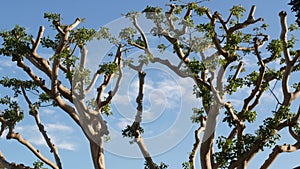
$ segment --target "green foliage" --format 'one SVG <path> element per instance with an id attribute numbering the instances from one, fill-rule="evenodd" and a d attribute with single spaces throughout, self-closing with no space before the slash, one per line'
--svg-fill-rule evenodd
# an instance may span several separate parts
<path id="1" fill-rule="evenodd" d="M 141 12 L 144 13 L 153 13 L 151 12 L 155 13 L 159 13 L 162 12 L 162 8 L 158 7 L 155 7 L 147 5 L 146 8 Z"/>
<path id="2" fill-rule="evenodd" d="M 125 137 L 133 138 L 135 136 L 135 132 L 137 131 L 133 131 L 133 130 L 132 126 L 128 125 L 127 125 L 125 129 L 122 130 L 122 136 Z M 138 126 L 138 129 L 140 133 L 144 133 L 144 129 L 142 127 Z"/>
<path id="3" fill-rule="evenodd" d="M 118 67 L 117 63 L 113 62 L 114 63 L 108 62 L 110 63 L 105 63 L 101 65 L 99 65 L 99 68 L 98 73 L 100 74 L 111 75 L 117 72 L 118 71 Z"/>
<path id="4" fill-rule="evenodd" d="M 167 169 L 168 167 L 168 165 L 162 162 L 161 162 L 159 166 L 155 164 L 155 169 Z M 147 162 L 146 160 L 144 164 L 145 165 L 144 169 L 150 169 L 150 167 L 148 163 Z"/>
<path id="5" fill-rule="evenodd" d="M 30 80 L 24 81 L 14 78 L 3 77 L 0 81 L 0 85 L 4 86 L 2 87 L 11 88 L 14 92 L 14 97 L 17 97 L 20 93 L 21 95 L 21 88 L 25 88 L 24 89 L 33 91 L 38 92 L 37 88 L 37 84 L 34 81 Z"/>
<path id="6" fill-rule="evenodd" d="M 127 27 L 129 28 L 125 28 L 121 30 L 119 34 L 119 38 L 123 40 L 129 40 L 127 41 L 131 42 L 129 41 L 133 39 L 135 34 L 137 33 L 135 29 L 131 27 Z"/>
<path id="7" fill-rule="evenodd" d="M 58 44 L 58 40 L 53 40 L 49 37 L 51 36 L 46 36 L 48 37 L 44 37 L 41 39 L 41 43 L 42 47 L 47 48 L 51 48 L 53 51 L 57 48 Z"/>
<path id="8" fill-rule="evenodd" d="M 296 20 L 296 21 L 299 27 L 300 25 L 300 2 L 297 0 L 289 0 L 291 1 L 287 4 L 291 6 L 291 10 L 297 14 L 295 15 L 297 19 Z"/>
<path id="9" fill-rule="evenodd" d="M 60 22 L 61 21 L 61 17 L 60 14 L 56 13 L 44 13 L 44 18 L 48 20 L 48 22 L 54 22 L 52 21 L 56 22 Z"/>
<path id="10" fill-rule="evenodd" d="M 192 166 L 190 162 L 185 162 L 183 163 L 182 164 L 182 168 L 185 169 L 192 169 Z"/>
<path id="11" fill-rule="evenodd" d="M 213 101 L 213 96 L 210 89 L 203 85 L 196 86 L 195 84 L 193 91 L 193 94 L 197 95 L 196 96 L 196 98 L 201 98 L 202 100 L 203 106 L 206 107 L 210 107 Z"/>
<path id="12" fill-rule="evenodd" d="M 30 47 L 32 36 L 27 34 L 24 27 L 19 27 L 21 26 L 17 25 L 10 31 L 4 31 L 0 33 L 0 37 L 2 37 L 3 41 L 2 46 L 0 49 L 0 54 L 5 56 L 9 56 L 14 55 L 23 56 L 29 54 L 31 51 Z"/>
<path id="13" fill-rule="evenodd" d="M 210 23 L 204 24 L 201 23 L 201 24 L 196 25 L 196 30 L 200 31 L 198 32 L 202 32 L 204 33 L 205 31 L 205 38 L 206 36 L 209 40 L 210 39 L 215 36 L 214 26 Z"/>
<path id="14" fill-rule="evenodd" d="M 48 168 L 44 168 L 43 165 L 44 165 L 43 162 L 42 162 L 39 160 L 38 160 L 34 162 L 33 165 L 35 169 L 46 169 Z"/>
<path id="15" fill-rule="evenodd" d="M 200 108 L 195 108 L 191 109 L 193 110 L 193 116 L 191 117 L 192 123 L 200 123 L 202 119 L 204 116 L 204 111 L 203 106 L 202 108 L 198 109 Z"/>
<path id="16" fill-rule="evenodd" d="M 157 47 L 160 51 L 162 54 L 166 49 L 167 47 L 163 44 L 159 44 Z"/>
<path id="17" fill-rule="evenodd" d="M 93 29 L 79 28 L 75 30 L 76 31 L 71 32 L 71 37 L 75 38 L 75 41 L 78 46 L 82 46 L 86 45 L 86 43 L 90 41 L 95 37 L 96 32 L 97 31 Z"/>
<path id="18" fill-rule="evenodd" d="M 90 81 L 90 77 L 91 71 L 89 69 L 77 68 L 77 66 L 74 72 L 73 79 L 74 82 L 81 82 L 81 80 L 84 84 L 88 84 Z"/>
<path id="19" fill-rule="evenodd" d="M 245 152 L 249 151 L 251 149 L 254 144 L 256 140 L 256 137 L 250 134 L 246 134 L 244 135 L 237 139 L 238 138 L 229 139 L 223 136 L 218 137 L 217 141 L 216 142 L 218 149 L 222 150 L 220 151 L 215 153 L 214 156 L 215 161 L 219 164 L 221 168 L 228 168 L 230 162 L 235 160 L 239 157 Z"/>
<path id="20" fill-rule="evenodd" d="M 5 108 L 0 116 L 4 118 L 7 121 L 11 123 L 13 124 L 11 125 L 15 125 L 15 123 L 20 121 L 24 118 L 24 114 L 23 111 L 19 110 L 19 106 L 17 102 L 17 101 L 12 100 L 11 97 L 7 96 L 0 98 L 0 104 L 5 105 L 9 108 Z"/>
<path id="21" fill-rule="evenodd" d="M 201 62 L 195 58 L 193 58 L 193 60 L 188 63 L 187 66 L 188 67 L 190 72 L 195 75 L 198 75 L 199 73 L 204 71 L 205 69 L 206 71 L 205 64 L 202 62 Z"/>
<path id="22" fill-rule="evenodd" d="M 251 123 L 255 121 L 256 119 L 256 115 L 257 115 L 256 111 L 243 111 L 243 116 L 245 119 L 246 120 Z"/>
<path id="23" fill-rule="evenodd" d="M 196 6 L 198 7 L 195 9 L 196 14 L 200 16 L 204 15 L 208 10 L 208 8 L 203 6 L 201 7 Z"/>
<path id="24" fill-rule="evenodd" d="M 134 43 L 135 43 L 142 47 L 145 47 L 145 43 L 140 36 L 135 40 L 134 39 Z"/>
<path id="25" fill-rule="evenodd" d="M 238 32 L 227 35 L 227 41 L 225 47 L 223 48 L 231 54 L 234 54 L 237 48 L 238 44 L 242 42 L 243 38 L 242 40 L 242 32 L 238 31 Z"/>
<path id="26" fill-rule="evenodd" d="M 279 40 L 271 40 L 271 42 L 267 45 L 266 49 L 270 52 L 272 53 L 270 54 L 277 54 L 275 55 L 279 57 L 280 55 L 281 57 L 282 49 L 282 42 Z"/>
<path id="27" fill-rule="evenodd" d="M 237 20 L 238 20 L 243 17 L 243 13 L 247 11 L 240 5 L 236 5 L 238 6 L 233 6 L 230 10 L 231 14 L 237 18 Z"/>
<path id="28" fill-rule="evenodd" d="M 243 78 L 239 78 L 233 79 L 233 76 L 230 76 L 227 80 L 228 84 L 225 86 L 226 92 L 230 95 L 237 91 L 237 88 L 241 88 L 243 87 L 245 82 Z"/>
<path id="29" fill-rule="evenodd" d="M 114 44 L 118 44 L 118 40 L 114 37 L 112 36 L 109 30 L 109 28 L 105 27 L 101 27 L 99 31 L 97 32 L 95 36 L 98 40 L 107 39 L 110 43 Z"/>
<path id="30" fill-rule="evenodd" d="M 111 110 L 110 103 L 105 105 L 104 105 L 101 110 L 101 112 L 105 114 L 107 116 L 109 116 L 113 114 Z"/>

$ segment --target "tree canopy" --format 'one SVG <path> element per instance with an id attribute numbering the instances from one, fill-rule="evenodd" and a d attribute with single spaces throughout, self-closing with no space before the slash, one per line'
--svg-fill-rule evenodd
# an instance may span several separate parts
<path id="1" fill-rule="evenodd" d="M 45 12 L 44 17 L 50 24 L 50 28 L 40 27 L 36 35 L 30 35 L 24 26 L 16 25 L 13 29 L 0 32 L 1 42 L 0 51 L 1 59 L 9 57 L 17 70 L 27 75 L 13 77 L 7 76 L 1 77 L 0 116 L 1 127 L 0 132 L 1 139 L 14 140 L 25 147 L 39 159 L 31 164 L 22 164 L 17 158 L 10 162 L 0 150 L 0 168 L 38 168 L 49 167 L 55 169 L 62 169 L 64 163 L 57 146 L 47 131 L 47 125 L 40 116 L 43 112 L 43 107 L 53 107 L 69 117 L 89 143 L 92 163 L 95 169 L 105 169 L 105 163 L 114 162 L 105 158 L 106 142 L 114 141 L 114 134 L 111 128 L 117 111 L 129 113 L 132 117 L 118 134 L 129 141 L 125 144 L 120 141 L 121 146 L 140 150 L 140 157 L 144 158 L 144 169 L 162 169 L 169 168 L 168 162 L 153 158 L 146 137 L 147 130 L 144 121 L 147 114 L 159 109 L 152 108 L 147 112 L 148 100 L 155 100 L 159 108 L 169 104 L 171 113 L 164 111 L 160 112 L 168 115 L 168 119 L 174 118 L 175 112 L 189 119 L 188 125 L 181 118 L 177 119 L 182 127 L 192 125 L 194 132 L 190 135 L 194 140 L 189 149 L 179 155 L 188 156 L 178 168 L 193 169 L 200 165 L 202 169 L 225 168 L 246 168 L 256 155 L 267 149 L 270 153 L 259 166 L 268 169 L 281 153 L 291 153 L 300 149 L 300 128 L 299 124 L 300 108 L 299 104 L 300 88 L 299 76 L 300 66 L 300 51 L 297 47 L 297 38 L 294 34 L 298 28 L 297 24 L 287 24 L 287 11 L 281 11 L 277 16 L 280 30 L 278 37 L 271 37 L 266 33 L 270 27 L 261 16 L 255 16 L 256 6 L 246 9 L 241 5 L 232 6 L 227 16 L 217 11 L 213 11 L 205 6 L 206 1 L 184 2 L 171 0 L 163 7 L 147 5 L 142 11 L 132 11 L 122 15 L 127 23 L 118 28 L 116 34 L 112 28 L 103 26 L 98 30 L 84 27 L 84 18 L 75 18 L 72 23 L 64 23 L 63 14 Z M 161 77 L 166 71 L 181 82 L 176 84 L 186 89 L 197 102 L 196 108 L 192 106 L 191 101 L 171 90 L 153 97 L 149 96 L 151 81 L 148 77 L 152 75 L 153 81 L 162 81 Z M 27 120 L 30 115 L 54 158 L 49 158 L 19 132 L 17 127 L 22 121 Z M 101 61 L 89 56 L 88 45 L 97 40 L 112 46 Z M 133 113 L 131 109 L 119 108 L 112 102 L 116 100 L 126 105 L 133 104 L 136 108 Z M 299 19 L 299 3 L 292 0 L 289 4 Z M 179 109 L 177 103 L 189 107 L 190 114 Z M 174 103 L 167 103 L 164 98 L 181 97 Z M 124 92 L 125 89 L 133 99 L 120 97 L 119 93 Z M 134 81 L 132 86 L 121 87 L 127 81 Z M 151 68 L 156 67 L 157 74 L 151 74 Z M 167 136 L 171 134 L 163 131 L 159 137 Z M 133 73 L 132 79 L 128 79 L 126 72 Z M 159 147 L 163 142 L 149 142 Z M 104 50 L 105 46 L 97 44 L 97 49 Z M 92 62 L 95 68 L 88 65 Z M 173 86 L 172 82 L 165 86 Z M 168 125 L 167 120 L 162 122 Z M 138 145 L 133 148 L 131 144 Z M 262 109 L 262 105 L 268 109 Z"/>

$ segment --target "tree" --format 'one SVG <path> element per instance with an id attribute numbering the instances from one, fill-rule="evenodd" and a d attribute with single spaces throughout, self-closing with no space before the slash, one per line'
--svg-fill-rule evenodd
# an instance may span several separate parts
<path id="1" fill-rule="evenodd" d="M 203 1 L 184 3 L 171 0 L 166 9 L 158 7 L 148 6 L 141 12 L 130 12 L 124 15 L 133 25 L 121 29 L 118 37 L 114 37 L 106 27 L 102 27 L 98 32 L 93 29 L 80 28 L 79 25 L 83 19 L 78 18 L 71 24 L 64 24 L 59 14 L 47 13 L 43 16 L 50 22 L 57 33 L 53 38 L 44 35 L 45 27 L 41 26 L 36 37 L 27 34 L 25 28 L 18 26 L 9 31 L 3 31 L 0 35 L 3 40 L 0 54 L 11 58 L 12 62 L 16 62 L 16 66 L 26 73 L 29 77 L 22 79 L 3 77 L 0 82 L 2 86 L 11 89 L 14 95 L 1 97 L 0 102 L 3 106 L 0 118 L 1 124 L 1 136 L 7 130 L 6 139 L 14 139 L 26 147 L 41 160 L 34 163 L 34 168 L 41 168 L 43 163 L 52 168 L 63 168 L 57 148 L 51 141 L 39 116 L 39 109 L 47 104 L 58 107 L 76 123 L 89 141 L 94 168 L 99 169 L 105 168 L 103 143 L 109 134 L 107 123 L 103 116 L 111 116 L 110 103 L 119 89 L 125 67 L 129 67 L 137 73 L 139 82 L 137 88 L 136 107 L 136 114 L 134 122 L 122 130 L 122 135 L 133 139 L 132 142 L 137 144 L 145 161 L 145 168 L 155 169 L 169 167 L 164 163 L 157 164 L 153 159 L 142 136 L 143 132 L 142 123 L 145 86 L 146 68 L 148 64 L 157 64 L 161 65 L 177 74 L 179 78 L 190 78 L 194 80 L 194 88 L 190 89 L 201 102 L 200 107 L 192 108 L 194 114 L 190 119 L 199 126 L 195 131 L 195 142 L 192 146 L 188 161 L 182 164 L 182 168 L 196 168 L 196 153 L 200 153 L 199 161 L 203 169 L 222 168 L 245 168 L 255 155 L 266 148 L 273 149 L 260 168 L 268 168 L 281 152 L 294 152 L 300 148 L 300 129 L 299 125 L 300 107 L 295 106 L 295 101 L 300 95 L 300 81 L 295 77 L 300 69 L 300 51 L 294 49 L 296 38 L 287 34 L 296 30 L 297 26 L 293 25 L 287 26 L 287 14 L 283 11 L 279 13 L 281 29 L 280 37 L 272 40 L 264 33 L 268 26 L 262 18 L 255 19 L 255 5 L 248 12 L 241 5 L 233 6 L 228 17 L 224 17 L 218 12 L 212 12 L 206 7 L 202 5 Z M 22 138 L 22 133 L 15 133 L 15 126 L 28 114 L 33 116 L 38 127 L 54 157 L 54 162 L 44 156 L 29 142 Z M 85 66 L 88 55 L 86 44 L 94 38 L 107 40 L 115 46 L 114 54 L 110 54 L 110 61 L 99 63 L 99 67 L 96 72 L 92 72 Z M 258 127 L 255 123 L 257 115 L 268 114 L 257 108 L 267 91 L 271 93 L 274 100 L 269 116 L 263 115 L 264 119 Z M 159 50 L 163 53 L 170 49 L 178 60 L 173 62 L 161 58 L 152 52 L 150 40 L 154 38 L 162 39 L 160 44 L 155 44 Z M 216 136 L 217 124 L 217 119 L 220 114 L 225 114 L 223 121 L 231 132 Z M 139 23 L 138 17 L 144 17 L 152 22 L 154 26 L 151 30 L 151 34 L 147 35 Z M 234 95 L 240 95 L 240 90 L 248 87 L 251 91 L 239 99 L 244 101 L 240 107 L 229 101 Z M 280 134 L 284 129 L 288 129 L 289 134 L 295 139 L 295 143 L 279 144 Z M 0 152 L 0 164 L 6 168 L 26 168 L 23 164 L 10 163 L 4 157 Z M 122 55 L 136 50 L 144 52 L 137 58 L 124 58 Z M 42 47 L 52 51 L 53 55 L 49 58 L 41 56 L 38 49 Z M 251 57 L 256 67 L 244 67 L 246 57 Z M 87 95 L 95 85 L 97 89 L 94 99 L 87 100 Z M 13 97 L 23 98 L 26 102 L 28 108 L 23 108 Z M 80 56 L 75 56 L 76 51 L 80 51 Z M 280 97 L 274 90 L 280 90 Z M 111 91 L 106 87 L 112 85 Z M 203 133 L 202 139 L 199 133 Z M 112 82 L 114 76 L 116 81 Z"/>

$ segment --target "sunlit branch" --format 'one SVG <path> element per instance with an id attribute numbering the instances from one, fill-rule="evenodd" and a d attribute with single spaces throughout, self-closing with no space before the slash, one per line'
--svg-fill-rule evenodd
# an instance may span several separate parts
<path id="1" fill-rule="evenodd" d="M 59 167 L 44 156 L 41 154 L 39 150 L 34 147 L 31 143 L 24 139 L 22 137 L 19 133 L 15 133 L 10 127 L 9 133 L 8 131 L 7 138 L 10 139 L 14 139 L 16 140 L 25 146 L 37 157 L 46 164 L 50 166 L 54 169 L 59 169 Z"/>
<path id="2" fill-rule="evenodd" d="M 192 169 L 196 169 L 196 161 L 195 157 L 196 159 L 196 154 L 198 151 L 200 144 L 200 133 L 205 130 L 205 124 L 204 124 L 206 120 L 206 118 L 205 117 L 201 117 L 200 126 L 199 128 L 195 130 L 194 135 L 195 139 L 195 143 L 193 145 L 192 151 L 189 156 L 189 163 L 192 165 L 190 166 Z"/>
<path id="3" fill-rule="evenodd" d="M 290 144 L 286 145 L 286 144 L 279 146 L 280 145 L 275 146 L 271 154 L 269 154 L 269 157 L 260 168 L 261 169 L 265 169 L 269 168 L 269 166 L 273 163 L 280 153 L 285 152 L 293 152 L 299 149 L 300 149 L 300 142 L 297 142 L 297 143 L 293 145 L 288 145 Z"/>
<path id="4" fill-rule="evenodd" d="M 248 16 L 247 20 L 242 23 L 239 23 L 232 27 L 228 29 L 228 33 L 230 34 L 236 31 L 237 30 L 244 28 L 250 25 L 260 21 L 263 21 L 263 18 L 259 18 L 255 20 L 254 18 L 254 14 L 256 9 L 256 6 L 253 5 L 251 8 L 251 9 Z"/>
<path id="5" fill-rule="evenodd" d="M 45 128 L 43 124 L 42 124 L 40 119 L 38 110 L 36 109 L 30 100 L 24 88 L 22 86 L 21 91 L 22 89 L 22 93 L 28 105 L 30 110 L 29 114 L 32 115 L 35 119 L 36 125 L 38 126 L 39 130 L 41 133 L 48 146 L 51 150 L 50 152 L 52 152 L 54 156 L 56 163 L 59 169 L 62 169 L 62 166 L 60 158 L 58 152 L 57 147 L 52 143 L 50 138 L 47 134 L 45 130 Z"/>
<path id="6" fill-rule="evenodd" d="M 279 14 L 280 18 L 281 30 L 280 39 L 282 43 L 283 51 L 286 63 L 288 64 L 291 60 L 290 59 L 290 53 L 288 47 L 287 37 L 288 29 L 286 18 L 287 18 L 287 13 L 285 11 L 281 11 Z"/>
<path id="7" fill-rule="evenodd" d="M 141 35 L 145 45 L 145 49 L 149 50 L 149 48 L 147 38 L 144 32 L 137 22 L 136 16 L 133 16 L 133 24 L 138 31 Z"/>
<path id="8" fill-rule="evenodd" d="M 35 53 L 40 43 L 42 36 L 43 38 L 44 28 L 45 30 L 44 26 L 40 26 L 39 30 L 38 35 L 33 45 L 32 51 Z"/>

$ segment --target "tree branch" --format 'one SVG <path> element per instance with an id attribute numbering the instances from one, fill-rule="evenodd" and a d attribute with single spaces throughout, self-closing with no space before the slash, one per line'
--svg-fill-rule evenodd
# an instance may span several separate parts
<path id="1" fill-rule="evenodd" d="M 37 38 L 36 39 L 34 45 L 33 43 L 33 48 L 32 49 L 33 53 L 35 53 L 40 43 L 42 36 L 43 38 L 44 28 L 45 30 L 44 26 L 40 26 Z"/>
<path id="2" fill-rule="evenodd" d="M 205 127 L 205 126 L 204 122 L 205 124 L 206 119 L 205 117 L 201 117 L 200 127 L 194 132 L 195 142 L 193 145 L 193 147 L 192 151 L 189 156 L 189 163 L 191 164 L 191 168 L 194 169 L 196 169 L 196 162 L 195 164 L 196 159 L 194 158 L 196 158 L 196 154 L 198 151 L 200 144 L 200 136 L 199 136 L 202 131 L 204 131 Z"/>
<path id="3" fill-rule="evenodd" d="M 38 149 L 37 149 L 30 143 L 26 140 L 22 138 L 22 137 L 19 133 L 15 133 L 11 128 L 7 135 L 7 139 L 14 139 L 16 140 L 28 148 L 32 153 L 46 164 L 53 168 L 54 169 L 59 169 L 59 167 L 44 156 L 40 153 Z"/>
<path id="4" fill-rule="evenodd" d="M 60 158 L 58 152 L 57 147 L 52 143 L 50 138 L 47 134 L 45 130 L 45 128 L 43 124 L 42 124 L 40 119 L 38 110 L 35 108 L 27 95 L 27 94 L 24 88 L 22 86 L 21 91 L 22 89 L 22 93 L 28 105 L 30 110 L 29 114 L 33 116 L 35 120 L 37 127 L 38 125 L 39 130 L 44 138 L 47 144 L 54 156 L 56 163 L 57 167 L 60 169 L 62 169 L 62 166 Z"/>
<path id="5" fill-rule="evenodd" d="M 234 26 L 230 28 L 229 27 L 228 34 L 230 34 L 236 31 L 237 30 L 244 28 L 250 25 L 260 21 L 263 21 L 263 18 L 259 18 L 255 20 L 254 18 L 254 14 L 256 9 L 256 6 L 253 5 L 251 8 L 251 9 L 248 16 L 247 20 L 242 23 L 239 23 Z"/>
<path id="6" fill-rule="evenodd" d="M 276 145 L 272 152 L 269 156 L 269 157 L 264 163 L 261 167 L 260 169 L 265 169 L 269 168 L 269 167 L 275 160 L 280 153 L 285 152 L 293 152 L 299 149 L 300 149 L 300 142 L 295 143 L 297 144 L 291 145 L 287 145 L 285 144 L 281 146 L 277 145 L 277 147 Z"/>
<path id="7" fill-rule="evenodd" d="M 24 166 L 26 165 L 22 164 L 11 163 L 6 160 L 4 156 L 1 152 L 0 150 L 0 168 L 11 169 L 34 169 L 28 166 Z"/>
<path id="8" fill-rule="evenodd" d="M 131 127 L 131 129 L 135 138 L 134 140 L 137 144 L 138 145 L 140 150 L 143 155 L 144 158 L 151 169 L 155 169 L 156 164 L 154 163 L 150 154 L 147 148 L 141 135 L 139 130 L 141 121 L 142 121 L 143 105 L 144 86 L 144 81 L 146 74 L 145 72 L 138 72 L 139 76 L 139 90 L 138 95 L 136 99 L 137 107 L 137 112 L 135 117 L 135 121 L 133 123 Z"/>

